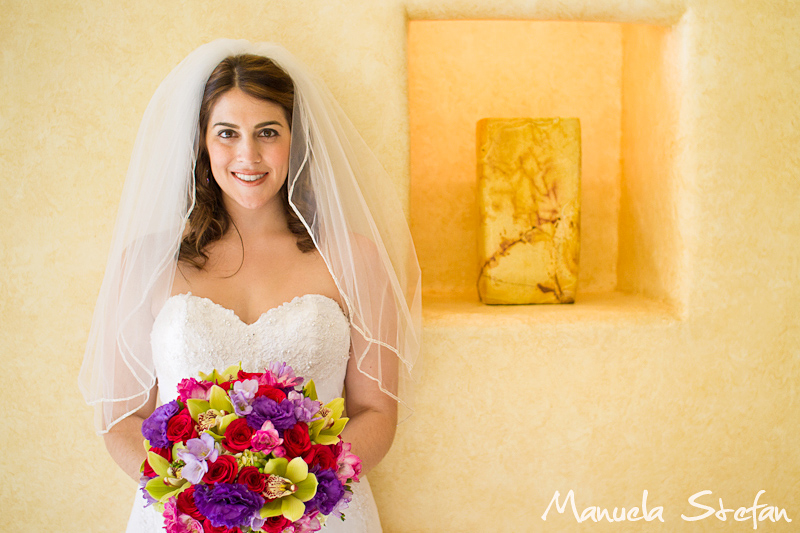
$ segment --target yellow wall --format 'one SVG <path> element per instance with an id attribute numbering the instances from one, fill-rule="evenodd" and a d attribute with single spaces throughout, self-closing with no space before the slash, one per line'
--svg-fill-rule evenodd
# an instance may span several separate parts
<path id="1" fill-rule="evenodd" d="M 665 29 L 615 26 L 600 60 L 619 65 L 618 205 L 608 221 L 587 188 L 585 210 L 603 220 L 586 284 L 599 283 L 573 306 L 486 308 L 448 288 L 425 303 L 425 367 L 415 415 L 400 427 L 394 448 L 371 477 L 387 531 L 566 531 L 579 529 L 571 516 L 540 517 L 555 492 L 574 489 L 578 506 L 638 506 L 646 488 L 650 505 L 663 505 L 665 524 L 588 524 L 591 531 L 673 531 L 750 530 L 748 523 L 682 522 L 689 495 L 708 488 L 729 507 L 748 506 L 763 488 L 762 502 L 786 508 L 793 524 L 760 524 L 764 531 L 791 531 L 800 523 L 800 421 L 796 383 L 800 377 L 800 162 L 796 153 L 800 142 L 800 50 L 796 40 L 800 9 L 794 1 L 728 0 L 557 0 L 477 2 L 463 0 L 154 2 L 0 1 L 3 83 L 0 87 L 0 188 L 5 229 L 0 250 L 4 274 L 0 291 L 6 424 L 0 436 L 0 497 L 7 531 L 121 531 L 132 499 L 133 484 L 118 471 L 91 430 L 91 411 L 82 403 L 76 380 L 127 162 L 141 115 L 156 85 L 177 62 L 199 44 L 220 36 L 279 41 L 297 53 L 324 78 L 404 194 L 417 171 L 409 166 L 409 129 L 407 78 L 407 19 L 524 19 L 657 24 Z M 467 286 L 469 278 L 444 267 L 439 278 L 445 287 Z M 454 226 L 452 239 L 465 241 L 470 228 Z M 552 25 L 554 37 L 584 30 Z M 411 186 L 410 208 L 427 207 Z M 474 123 L 454 133 L 474 140 Z"/>

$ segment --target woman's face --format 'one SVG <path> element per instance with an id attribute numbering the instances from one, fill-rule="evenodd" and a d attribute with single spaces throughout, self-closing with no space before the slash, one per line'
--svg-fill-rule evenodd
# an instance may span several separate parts
<path id="1" fill-rule="evenodd" d="M 253 210 L 265 208 L 283 209 L 278 193 L 287 178 L 291 136 L 290 127 L 283 108 L 274 102 L 254 98 L 236 87 L 221 96 L 211 110 L 206 136 L 206 143 L 213 177 L 223 192 L 224 201 L 229 213 L 238 207 Z"/>

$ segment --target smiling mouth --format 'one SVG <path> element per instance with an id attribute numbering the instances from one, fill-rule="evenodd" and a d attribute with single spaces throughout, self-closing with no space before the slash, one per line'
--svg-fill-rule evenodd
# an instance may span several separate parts
<path id="1" fill-rule="evenodd" d="M 245 182 L 251 183 L 257 181 L 261 179 L 267 175 L 267 173 L 251 174 L 247 174 L 232 172 L 233 175 L 238 179 Z"/>

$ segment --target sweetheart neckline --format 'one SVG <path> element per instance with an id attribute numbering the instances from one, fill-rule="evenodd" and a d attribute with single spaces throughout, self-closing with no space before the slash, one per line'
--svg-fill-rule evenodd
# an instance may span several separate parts
<path id="1" fill-rule="evenodd" d="M 169 301 L 178 298 L 182 298 L 187 299 L 192 298 L 201 301 L 206 302 L 212 306 L 232 315 L 234 319 L 244 326 L 249 327 L 256 325 L 263 319 L 274 312 L 307 298 L 317 298 L 323 301 L 327 301 L 336 306 L 336 308 L 341 314 L 344 319 L 349 322 L 348 318 L 337 302 L 333 299 L 322 294 L 312 293 L 296 296 L 290 300 L 269 309 L 261 313 L 255 321 L 248 323 L 243 320 L 237 315 L 235 311 L 220 304 L 214 301 L 209 298 L 195 295 L 190 291 L 185 293 L 181 293 L 170 296 L 162 307 L 162 311 Z"/>

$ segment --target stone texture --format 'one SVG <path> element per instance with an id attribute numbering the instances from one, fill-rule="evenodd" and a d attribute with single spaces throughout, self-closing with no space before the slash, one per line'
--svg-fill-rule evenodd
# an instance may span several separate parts
<path id="1" fill-rule="evenodd" d="M 482 302 L 489 304 L 573 303 L 577 286 L 580 234 L 580 193 L 581 139 L 579 120 L 574 118 L 533 118 L 491 119 L 479 120 L 477 128 L 477 157 L 478 197 L 481 226 L 479 232 L 479 258 L 481 267 L 478 282 L 478 291 Z"/>

